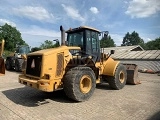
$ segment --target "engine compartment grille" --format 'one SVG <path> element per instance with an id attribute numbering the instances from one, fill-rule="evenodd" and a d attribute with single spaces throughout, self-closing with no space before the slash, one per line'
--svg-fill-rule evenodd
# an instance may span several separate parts
<path id="1" fill-rule="evenodd" d="M 36 55 L 32 56 L 28 56 L 27 59 L 27 63 L 26 74 L 38 77 L 40 77 L 41 71 L 42 59 L 42 55 Z"/>
<path id="2" fill-rule="evenodd" d="M 63 69 L 64 65 L 63 67 L 64 61 L 64 54 L 63 53 L 59 53 L 58 55 L 57 53 L 57 69 L 56 74 L 57 78 L 59 75 L 60 77 L 63 71 Z"/>

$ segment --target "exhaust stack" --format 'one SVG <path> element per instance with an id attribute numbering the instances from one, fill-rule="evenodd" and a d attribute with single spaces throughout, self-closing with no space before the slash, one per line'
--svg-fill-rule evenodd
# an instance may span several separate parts
<path id="1" fill-rule="evenodd" d="M 62 26 L 60 26 L 61 36 L 61 46 L 64 45 L 65 45 L 65 31 Z"/>

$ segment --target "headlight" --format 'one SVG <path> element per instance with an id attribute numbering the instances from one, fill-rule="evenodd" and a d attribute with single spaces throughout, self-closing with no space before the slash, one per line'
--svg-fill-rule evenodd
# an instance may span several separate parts
<path id="1" fill-rule="evenodd" d="M 49 80 L 50 79 L 50 75 L 49 74 L 45 74 L 44 77 L 44 78 Z"/>

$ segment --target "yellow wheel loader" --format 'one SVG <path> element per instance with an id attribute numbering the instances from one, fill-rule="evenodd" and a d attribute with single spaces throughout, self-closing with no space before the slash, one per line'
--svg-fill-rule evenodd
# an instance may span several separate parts
<path id="1" fill-rule="evenodd" d="M 22 75 L 19 75 L 19 83 L 38 89 L 43 91 L 50 92 L 63 88 L 67 96 L 72 99 L 76 101 L 84 101 L 89 99 L 92 95 L 98 83 L 108 82 L 112 89 L 118 89 L 116 90 L 122 89 L 125 85 L 127 81 L 129 81 L 131 83 L 136 83 L 136 80 L 132 78 L 127 80 L 127 71 L 133 71 L 132 76 L 135 72 L 133 68 L 129 69 L 128 65 L 124 65 L 119 62 L 114 60 L 109 56 L 114 53 L 113 49 L 109 55 L 105 54 L 100 47 L 99 35 L 104 36 L 102 37 L 107 37 L 108 33 L 107 31 L 101 32 L 99 30 L 86 26 L 82 26 L 72 29 L 65 31 L 61 25 L 60 27 L 61 33 L 61 46 L 57 48 L 46 49 L 27 54 L 27 62 L 26 69 L 24 70 Z M 67 39 L 65 42 L 65 32 L 67 33 Z"/>
<path id="2" fill-rule="evenodd" d="M 3 39 L 0 43 L 0 76 L 4 75 L 5 73 L 5 67 L 4 60 L 2 56 L 4 48 L 4 44 L 5 42 Z"/>

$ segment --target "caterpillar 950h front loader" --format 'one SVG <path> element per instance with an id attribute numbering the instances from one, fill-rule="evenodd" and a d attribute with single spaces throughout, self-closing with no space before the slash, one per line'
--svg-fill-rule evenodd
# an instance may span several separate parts
<path id="1" fill-rule="evenodd" d="M 0 43 L 0 76 L 4 75 L 5 73 L 5 67 L 4 60 L 2 56 L 4 48 L 4 44 L 5 42 L 3 39 Z"/>
<path id="2" fill-rule="evenodd" d="M 132 69 L 126 67 L 129 65 L 124 65 L 119 62 L 114 60 L 109 56 L 114 53 L 113 49 L 109 55 L 104 54 L 100 48 L 99 34 L 100 36 L 100 33 L 103 37 L 107 37 L 108 33 L 107 31 L 101 32 L 99 30 L 89 27 L 85 26 L 81 26 L 67 31 L 64 30 L 62 26 L 60 27 L 61 33 L 61 46 L 57 48 L 46 49 L 27 54 L 27 62 L 26 69 L 22 75 L 19 75 L 19 83 L 38 89 L 43 91 L 50 92 L 63 88 L 67 96 L 72 99 L 78 101 L 85 101 L 91 97 L 98 83 L 108 82 L 112 89 L 118 89 L 116 90 L 122 89 L 125 85 L 127 81 L 130 83 L 136 83 L 136 79 L 133 78 L 135 72 L 135 68 L 131 67 Z M 132 74 L 132 78 L 128 80 L 127 77 L 128 70 L 134 71 Z M 65 32 L 67 33 L 67 39 L 65 42 Z"/>

